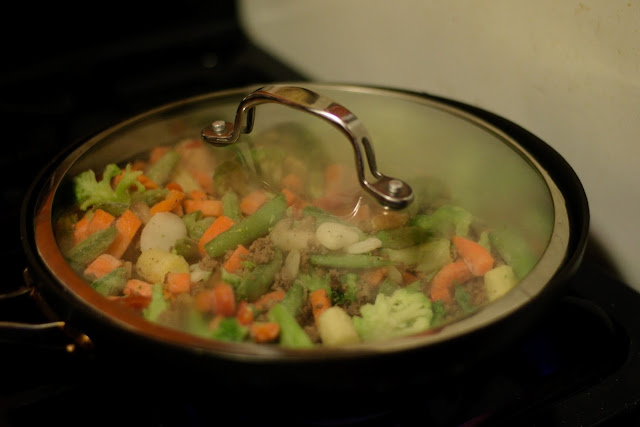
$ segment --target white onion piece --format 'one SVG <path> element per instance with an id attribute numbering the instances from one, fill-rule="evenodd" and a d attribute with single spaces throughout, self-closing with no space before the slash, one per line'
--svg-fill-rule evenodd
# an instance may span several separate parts
<path id="1" fill-rule="evenodd" d="M 316 229 L 316 238 L 320 244 L 331 250 L 338 250 L 354 244 L 360 240 L 358 231 L 352 227 L 342 224 L 334 222 L 324 222 Z"/>
<path id="2" fill-rule="evenodd" d="M 382 246 L 381 240 L 375 237 L 370 237 L 364 240 L 350 245 L 346 248 L 346 252 L 352 254 L 361 254 L 370 252 Z"/>
<path id="3" fill-rule="evenodd" d="M 141 251 L 145 251 L 149 249 L 159 249 L 169 252 L 177 240 L 187 236 L 187 228 L 182 219 L 177 215 L 170 212 L 159 212 L 152 216 L 141 232 L 140 241 L 140 247 Z"/>
<path id="4" fill-rule="evenodd" d="M 285 259 L 283 271 L 285 278 L 291 280 L 295 279 L 297 276 L 299 271 L 300 261 L 301 255 L 299 250 L 293 249 L 295 250 L 291 250 Z"/>

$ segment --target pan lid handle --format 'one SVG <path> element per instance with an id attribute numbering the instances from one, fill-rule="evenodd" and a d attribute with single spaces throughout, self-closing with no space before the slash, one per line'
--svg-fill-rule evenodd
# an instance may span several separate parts
<path id="1" fill-rule="evenodd" d="M 329 98 L 305 88 L 285 85 L 270 85 L 258 89 L 246 96 L 240 103 L 236 112 L 235 123 L 218 120 L 203 129 L 201 135 L 203 140 L 215 146 L 225 146 L 236 142 L 242 132 L 247 134 L 252 131 L 255 118 L 255 107 L 260 104 L 273 103 L 284 105 L 316 116 L 330 123 L 340 130 L 350 141 L 354 150 L 356 171 L 360 185 L 382 205 L 392 209 L 403 209 L 413 201 L 413 192 L 410 186 L 403 180 L 382 174 L 377 168 L 374 151 L 371 142 L 371 137 L 360 120 L 348 109 Z M 365 162 L 372 176 L 367 178 Z"/>

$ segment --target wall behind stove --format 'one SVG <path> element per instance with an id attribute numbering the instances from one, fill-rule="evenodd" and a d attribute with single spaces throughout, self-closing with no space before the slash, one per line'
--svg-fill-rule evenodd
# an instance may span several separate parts
<path id="1" fill-rule="evenodd" d="M 598 259 L 613 258 L 602 264 L 640 291 L 640 2 L 633 0 L 532 1 L 516 0 L 396 0 L 325 0 L 316 2 L 295 0 L 239 0 L 240 22 L 254 42 L 294 66 L 309 78 L 321 81 L 371 84 L 412 89 L 456 99 L 493 111 L 523 126 L 550 144 L 571 164 L 582 181 L 590 203 L 592 246 L 605 248 Z"/>

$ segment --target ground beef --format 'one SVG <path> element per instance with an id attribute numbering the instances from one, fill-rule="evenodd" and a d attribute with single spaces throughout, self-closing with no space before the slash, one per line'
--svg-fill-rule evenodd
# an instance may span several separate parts
<path id="1" fill-rule="evenodd" d="M 208 271 L 212 271 L 216 269 L 218 267 L 219 263 L 217 260 L 208 256 L 205 256 L 199 263 L 199 267 L 203 270 Z"/>
<path id="2" fill-rule="evenodd" d="M 275 248 L 270 238 L 269 237 L 257 238 L 250 246 L 246 259 L 252 261 L 255 265 L 261 264 L 265 264 L 269 262 L 273 257 L 275 252 Z"/>
<path id="3" fill-rule="evenodd" d="M 277 273 L 274 279 L 274 282 L 271 287 L 272 290 L 276 290 L 279 288 L 283 289 L 285 292 L 289 290 L 293 283 L 294 283 L 295 279 L 284 277 L 287 275 L 283 275 L 279 273 Z"/>

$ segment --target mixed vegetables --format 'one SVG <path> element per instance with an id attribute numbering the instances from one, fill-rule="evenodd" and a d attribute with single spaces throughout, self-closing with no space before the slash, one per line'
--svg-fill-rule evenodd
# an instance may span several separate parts
<path id="1" fill-rule="evenodd" d="M 98 177 L 92 169 L 73 177 L 75 203 L 56 220 L 56 237 L 71 267 L 97 292 L 140 313 L 145 319 L 211 339 L 262 343 L 289 347 L 342 346 L 428 332 L 473 312 L 504 294 L 535 266 L 538 256 L 512 229 L 492 229 L 462 207 L 453 204 L 444 185 L 435 179 L 410 180 L 417 199 L 406 211 L 387 211 L 363 195 L 349 166 L 314 156 L 313 167 L 289 150 L 255 146 L 246 154 L 239 151 L 222 155 L 199 140 L 184 140 L 174 145 L 154 147 L 146 157 L 122 165 L 108 164 Z"/>

